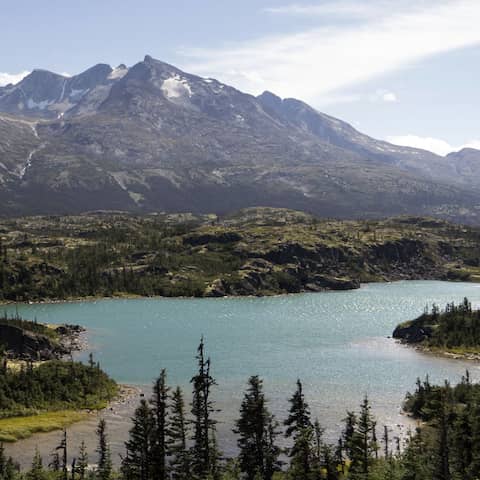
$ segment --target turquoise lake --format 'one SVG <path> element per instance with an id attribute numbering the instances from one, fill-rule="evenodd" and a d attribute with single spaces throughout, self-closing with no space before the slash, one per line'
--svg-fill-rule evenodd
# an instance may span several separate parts
<path id="1" fill-rule="evenodd" d="M 356 409 L 365 394 L 370 396 L 380 424 L 390 424 L 393 428 L 408 421 L 400 416 L 400 407 L 406 391 L 414 388 L 415 379 L 428 374 L 433 381 L 457 381 L 468 367 L 474 379 L 480 379 L 480 364 L 453 360 L 420 353 L 388 339 L 397 323 L 420 316 L 426 304 L 437 304 L 442 307 L 448 302 L 469 298 L 475 306 L 480 306 L 480 284 L 430 281 L 405 281 L 382 284 L 368 284 L 355 291 L 315 293 L 259 298 L 183 299 L 111 299 L 83 302 L 7 306 L 6 311 L 14 312 L 16 308 L 23 317 L 50 323 L 75 323 L 87 327 L 89 348 L 102 365 L 118 382 L 143 386 L 145 390 L 162 368 L 166 368 L 172 385 L 180 384 L 189 392 L 189 381 L 195 369 L 195 353 L 200 337 L 204 335 L 208 353 L 212 358 L 213 374 L 219 384 L 213 395 L 221 408 L 219 434 L 229 448 L 233 448 L 234 442 L 230 429 L 237 414 L 246 381 L 250 375 L 257 374 L 263 378 L 271 409 L 282 419 L 297 378 L 301 378 L 313 412 L 327 428 L 327 436 L 335 437 L 347 409 Z M 121 424 L 120 416 L 114 420 Z M 87 351 L 79 356 L 86 358 Z"/>

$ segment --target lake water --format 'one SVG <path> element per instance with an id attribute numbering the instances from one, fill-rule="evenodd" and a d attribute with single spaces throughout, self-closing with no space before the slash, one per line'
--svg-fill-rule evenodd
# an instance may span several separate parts
<path id="1" fill-rule="evenodd" d="M 291 295 L 261 298 L 181 299 L 108 299 L 96 301 L 54 304 L 18 305 L 20 316 L 48 323 L 74 323 L 84 325 L 88 330 L 89 350 L 93 351 L 103 368 L 119 382 L 141 386 L 146 391 L 162 367 L 167 369 L 171 386 L 179 384 L 189 391 L 189 381 L 195 370 L 195 353 L 200 337 L 204 335 L 218 385 L 213 395 L 221 408 L 219 436 L 226 450 L 233 451 L 235 442 L 230 430 L 238 411 L 246 381 L 250 375 L 257 374 L 263 378 L 271 408 L 280 420 L 284 418 L 288 399 L 295 388 L 296 379 L 301 378 L 313 413 L 327 429 L 326 435 L 333 440 L 338 434 L 346 409 L 356 409 L 365 394 L 370 396 L 380 425 L 387 424 L 396 430 L 409 422 L 399 412 L 406 391 L 414 388 L 415 379 L 428 374 L 433 381 L 457 381 L 468 367 L 474 379 L 480 379 L 480 364 L 453 360 L 423 354 L 387 338 L 399 322 L 414 318 L 421 314 L 426 304 L 436 303 L 443 307 L 448 301 L 460 302 L 466 295 L 475 306 L 480 306 L 480 284 L 427 281 L 405 281 L 392 283 L 363 285 L 359 290 Z M 134 402 L 128 407 L 124 406 L 111 414 L 113 448 L 120 450 L 129 424 L 125 419 L 132 414 Z M 39 436 L 10 448 L 19 453 L 37 443 L 45 450 L 57 433 Z M 71 427 L 93 445 L 91 434 L 95 421 L 88 425 Z M 7 306 L 6 310 L 14 313 L 16 306 Z"/>

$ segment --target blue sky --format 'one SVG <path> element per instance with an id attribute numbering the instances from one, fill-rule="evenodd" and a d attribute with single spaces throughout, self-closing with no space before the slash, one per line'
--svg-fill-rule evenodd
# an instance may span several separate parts
<path id="1" fill-rule="evenodd" d="M 211 76 L 255 95 L 267 89 L 285 97 L 295 97 L 306 101 L 320 110 L 348 121 L 362 131 L 375 137 L 426 148 L 443 154 L 469 144 L 480 149 L 480 133 L 478 120 L 480 65 L 480 0 L 310 0 L 291 2 L 287 0 L 245 0 L 241 1 L 200 0 L 80 0 L 18 0 L 11 2 L 0 0 L 0 84 L 17 80 L 22 73 L 39 67 L 73 75 L 98 62 L 133 65 L 147 54 L 203 76 Z"/>

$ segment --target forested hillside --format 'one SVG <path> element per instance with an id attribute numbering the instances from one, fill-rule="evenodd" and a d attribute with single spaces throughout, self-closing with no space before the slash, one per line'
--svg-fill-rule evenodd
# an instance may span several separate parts
<path id="1" fill-rule="evenodd" d="M 480 230 L 431 219 L 404 217 L 375 221 L 353 221 L 321 220 L 303 213 L 279 209 L 256 208 L 245 210 L 229 217 L 181 215 L 161 215 L 139 216 L 123 214 L 96 214 L 62 217 L 30 217 L 0 220 L 0 299 L 11 301 L 29 301 L 93 296 L 130 295 L 194 296 L 253 295 L 357 288 L 361 282 L 409 279 L 480 280 Z"/>

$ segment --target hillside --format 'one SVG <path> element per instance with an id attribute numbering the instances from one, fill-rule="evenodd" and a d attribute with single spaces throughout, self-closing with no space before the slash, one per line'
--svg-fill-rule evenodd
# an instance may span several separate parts
<path id="1" fill-rule="evenodd" d="M 476 149 L 443 158 L 422 150 L 396 146 L 368 137 L 346 123 L 319 112 L 297 99 L 281 99 L 270 92 L 254 97 L 215 80 L 198 77 L 147 56 L 129 69 L 123 65 L 113 69 L 109 65 L 99 64 L 76 76 L 68 77 L 37 69 L 18 84 L 0 88 L 0 215 L 80 213 L 94 209 L 115 209 L 134 212 L 164 211 L 226 214 L 239 209 L 254 206 L 286 207 L 338 218 L 374 218 L 400 214 L 433 215 L 466 223 L 478 223 L 480 219 L 480 154 Z"/>
<path id="2" fill-rule="evenodd" d="M 161 215 L 93 214 L 63 217 L 28 217 L 0 221 L 0 299 L 13 301 L 130 294 L 139 295 L 188 296 L 258 295 L 307 291 L 357 288 L 361 282 L 420 279 L 480 280 L 480 230 L 457 226 L 438 220 L 406 217 L 377 221 L 345 221 L 321 220 L 304 213 L 280 209 L 257 208 L 244 210 L 234 215 L 220 218 L 215 215 Z"/>

